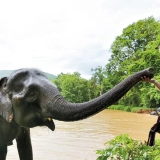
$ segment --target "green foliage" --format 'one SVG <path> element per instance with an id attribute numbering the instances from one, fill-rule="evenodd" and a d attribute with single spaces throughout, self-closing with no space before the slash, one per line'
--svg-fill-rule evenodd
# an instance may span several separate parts
<path id="1" fill-rule="evenodd" d="M 103 80 L 102 76 L 100 80 L 98 77 L 101 71 L 101 67 L 98 67 L 96 71 L 99 73 L 94 73 L 97 75 L 93 76 L 90 80 L 87 80 L 81 77 L 80 73 L 76 72 L 75 72 L 72 74 L 69 73 L 65 74 L 62 73 L 58 75 L 56 79 L 52 82 L 55 83 L 58 89 L 65 99 L 69 100 L 68 101 L 76 103 L 85 102 L 97 97 L 103 92 L 103 85 L 101 81 Z M 95 72 L 95 70 L 94 71 Z"/>
<path id="2" fill-rule="evenodd" d="M 115 110 L 119 110 L 123 111 L 136 113 L 140 111 L 148 111 L 155 110 L 158 108 L 153 108 L 139 107 L 132 107 L 134 106 L 130 107 L 132 106 L 117 105 L 112 105 L 107 108 L 109 109 Z"/>
<path id="3" fill-rule="evenodd" d="M 86 79 L 80 77 L 80 74 L 77 72 L 72 73 L 74 74 L 64 74 L 62 73 L 53 81 L 56 85 L 61 93 L 68 101 L 77 103 L 80 102 L 84 102 L 89 100 L 88 82 Z"/>
<path id="4" fill-rule="evenodd" d="M 106 75 L 103 67 L 101 66 L 96 67 L 98 68 L 92 69 L 91 70 L 93 73 L 91 79 L 91 81 L 98 85 L 99 87 L 98 86 L 99 95 L 102 95 L 104 92 L 104 81 L 105 75 Z"/>
<path id="5" fill-rule="evenodd" d="M 131 112 L 131 107 L 122 105 L 111 105 L 113 106 L 109 106 L 108 109 L 116 110 L 120 110 L 128 112 Z"/>
<path id="6" fill-rule="evenodd" d="M 159 72 L 160 64 L 160 21 L 155 20 L 153 17 L 148 17 L 148 18 L 135 22 L 131 24 L 124 28 L 121 35 L 117 36 L 110 49 L 112 53 L 108 63 L 105 67 L 99 66 L 92 70 L 92 76 L 90 80 L 86 80 L 82 78 L 78 72 L 76 72 L 73 74 L 63 74 L 58 75 L 57 79 L 54 81 L 63 96 L 68 100 L 72 102 L 82 102 L 90 100 L 106 92 L 111 89 L 115 86 L 120 82 L 132 74 L 136 72 L 147 68 L 151 66 L 155 69 L 154 70 L 155 78 L 160 82 L 160 76 Z M 131 106 L 123 109 L 127 111 L 131 111 L 134 106 L 149 108 L 155 108 L 160 106 L 160 95 L 158 90 L 149 83 L 138 83 L 129 91 L 117 102 L 115 104 L 126 106 Z"/>
<path id="7" fill-rule="evenodd" d="M 157 57 L 159 60 L 159 55 L 156 54 L 159 52 L 158 47 L 160 43 L 159 42 L 159 37 L 160 25 L 159 21 L 156 21 L 153 17 L 149 17 L 149 18 L 142 20 L 137 21 L 139 22 L 134 23 L 123 29 L 123 31 L 122 35 L 118 36 L 117 37 L 115 41 L 113 43 L 111 47 L 112 54 L 110 59 L 110 63 L 106 66 L 108 71 L 117 71 L 119 74 L 124 75 L 130 74 L 137 71 L 142 69 L 148 66 L 149 67 L 156 62 L 154 61 Z"/>
<path id="8" fill-rule="evenodd" d="M 158 89 L 154 87 L 153 84 L 145 84 L 144 87 L 140 88 L 141 98 L 141 106 L 155 108 L 155 107 L 159 107 L 160 103 L 160 94 L 158 90 L 156 90 Z M 160 75 L 156 76 L 155 75 L 155 79 L 160 82 Z"/>
<path id="9" fill-rule="evenodd" d="M 106 147 L 105 149 L 97 150 L 96 153 L 97 154 L 99 155 L 97 159 L 98 160 L 156 160 L 160 159 L 160 140 L 156 141 L 155 146 L 151 147 L 152 146 L 147 146 L 146 143 L 142 143 L 142 142 L 128 137 L 128 135 L 119 135 L 114 139 L 106 143 L 105 142 Z"/>
<path id="10" fill-rule="evenodd" d="M 88 81 L 88 85 L 89 97 L 90 100 L 99 96 L 100 94 L 101 87 L 98 83 L 97 85 L 97 81 L 95 77 L 90 77 L 92 78 Z"/>
<path id="11" fill-rule="evenodd" d="M 112 105 L 108 107 L 108 109 L 117 110 L 122 110 L 126 107 L 122 105 Z"/>
<path id="12" fill-rule="evenodd" d="M 106 64 L 105 69 L 106 73 L 107 81 L 112 84 L 108 86 L 114 86 L 127 77 L 132 74 L 136 72 L 152 66 L 154 68 L 154 72 L 155 76 L 159 75 L 160 61 L 160 22 L 155 20 L 153 17 L 147 18 L 134 23 L 123 29 L 122 35 L 117 36 L 111 47 L 112 54 L 108 64 Z M 124 97 L 119 100 L 118 104 L 121 104 L 131 106 L 156 107 L 160 105 L 160 94 L 158 94 L 157 90 L 149 84 L 145 83 L 140 83 L 134 86 Z M 160 80 L 159 76 L 157 80 Z"/>

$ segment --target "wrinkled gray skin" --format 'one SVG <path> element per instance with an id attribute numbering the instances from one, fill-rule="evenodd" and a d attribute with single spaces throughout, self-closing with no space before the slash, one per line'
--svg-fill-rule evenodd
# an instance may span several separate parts
<path id="1" fill-rule="evenodd" d="M 4 86 L 5 88 L 7 78 L 3 78 L 1 79 L 0 80 L 0 160 L 4 160 L 6 159 L 7 151 L 7 147 L 8 145 L 12 145 L 12 140 L 15 139 L 16 139 L 17 143 L 17 147 L 19 154 L 19 156 L 21 160 L 31 160 L 33 159 L 32 152 L 32 148 L 30 138 L 30 129 L 28 128 L 21 127 L 14 121 L 13 116 L 12 106 L 11 102 L 6 93 L 5 91 L 4 93 Z"/>
<path id="2" fill-rule="evenodd" d="M 4 86 L 4 90 L 8 95 L 9 99 L 11 100 L 13 112 L 13 120 L 21 127 L 29 128 L 37 126 L 48 126 L 52 130 L 56 129 L 52 119 L 63 121 L 76 121 L 81 120 L 94 115 L 117 101 L 124 95 L 137 83 L 141 80 L 141 77 L 145 76 L 151 78 L 154 76 L 150 71 L 152 69 L 147 69 L 136 73 L 130 76 L 124 80 L 112 89 L 99 97 L 88 102 L 82 103 L 71 103 L 65 100 L 61 95 L 57 89 L 47 78 L 44 73 L 38 70 L 34 69 L 19 69 L 12 73 L 8 79 L 6 85 Z M 3 116 L 5 119 L 7 117 Z"/>

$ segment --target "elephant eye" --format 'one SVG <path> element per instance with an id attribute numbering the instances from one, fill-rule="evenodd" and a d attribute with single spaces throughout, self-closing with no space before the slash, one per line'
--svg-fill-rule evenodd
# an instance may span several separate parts
<path id="1" fill-rule="evenodd" d="M 29 91 L 26 96 L 26 100 L 31 102 L 35 100 L 36 100 L 36 99 L 38 96 L 38 92 L 33 90 L 31 91 Z"/>

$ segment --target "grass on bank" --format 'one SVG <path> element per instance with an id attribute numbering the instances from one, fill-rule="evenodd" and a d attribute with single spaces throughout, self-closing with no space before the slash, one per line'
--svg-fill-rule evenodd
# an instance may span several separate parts
<path id="1" fill-rule="evenodd" d="M 121 105 L 113 105 L 107 108 L 110 109 L 115 110 L 119 110 L 123 111 L 136 113 L 142 111 L 150 111 L 158 109 L 156 108 L 152 108 L 138 107 L 133 107 Z"/>
<path id="2" fill-rule="evenodd" d="M 160 160 L 160 140 L 156 140 L 156 141 L 155 145 L 151 147 L 146 145 L 146 142 L 138 141 L 140 140 L 135 140 L 131 138 L 129 138 L 127 134 L 123 135 L 120 135 L 118 136 L 114 139 L 106 143 L 105 144 L 106 148 L 104 149 L 97 150 L 96 153 L 97 154 L 99 155 L 96 160 Z"/>

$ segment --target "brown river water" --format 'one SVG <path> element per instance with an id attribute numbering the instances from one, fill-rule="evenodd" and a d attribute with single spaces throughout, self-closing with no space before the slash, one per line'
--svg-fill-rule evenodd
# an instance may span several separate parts
<path id="1" fill-rule="evenodd" d="M 95 154 L 95 150 L 104 148 L 104 143 L 112 139 L 116 136 L 122 134 L 127 134 L 131 137 L 138 140 L 143 140 L 141 141 L 147 140 L 149 131 L 152 125 L 156 122 L 157 116 L 152 116 L 148 114 L 141 114 L 119 111 L 105 110 L 100 113 L 87 119 L 75 122 L 65 122 L 55 121 L 56 128 L 54 132 L 50 131 L 47 127 L 36 127 L 31 129 L 31 135 L 33 150 L 34 160 L 94 160 L 99 156 Z M 18 155 L 16 147 L 16 141 L 14 141 L 14 145 L 8 147 L 8 151 L 7 160 L 19 160 Z M 160 134 L 156 134 L 156 138 L 160 138 Z"/>

